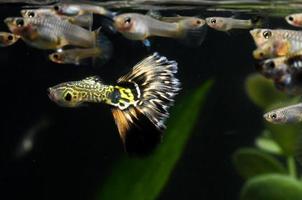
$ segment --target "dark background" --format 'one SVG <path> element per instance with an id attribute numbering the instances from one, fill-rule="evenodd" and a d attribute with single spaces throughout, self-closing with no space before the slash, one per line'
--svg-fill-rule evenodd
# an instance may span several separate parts
<path id="1" fill-rule="evenodd" d="M 106 83 L 113 83 L 119 76 L 124 74 L 135 64 L 146 56 L 156 51 L 170 59 L 175 59 L 179 64 L 179 77 L 182 83 L 183 92 L 196 88 L 206 80 L 210 78 L 215 79 L 215 84 L 210 93 L 205 107 L 195 128 L 195 132 L 192 136 L 167 185 L 164 189 L 159 199 L 198 199 L 231 200 L 237 199 L 243 181 L 236 173 L 231 162 L 231 155 L 239 147 L 253 144 L 254 137 L 259 134 L 262 128 L 262 112 L 246 97 L 244 82 L 249 73 L 255 72 L 253 59 L 251 53 L 255 47 L 248 31 L 240 31 L 228 34 L 209 29 L 204 43 L 198 48 L 187 47 L 174 40 L 158 38 L 151 40 L 153 46 L 148 50 L 139 42 L 129 41 L 118 35 L 109 35 L 114 45 L 114 55 L 110 62 L 101 67 L 62 65 L 53 64 L 46 59 L 49 52 L 32 48 L 26 45 L 21 41 L 12 46 L 0 49 L 0 81 L 1 95 L 0 148 L 0 199 L 42 199 L 46 200 L 61 199 L 85 200 L 94 198 L 104 179 L 110 171 L 113 163 L 124 153 L 122 145 L 120 140 L 108 106 L 99 104 L 73 109 L 59 107 L 48 99 L 46 88 L 62 82 L 81 79 L 91 75 L 99 75 Z M 1 16 L 0 21 L 9 16 L 19 16 L 19 10 L 21 6 L 16 5 L 0 5 Z M 27 151 L 21 146 L 27 138 L 33 142 L 33 148 Z M 230 15 L 230 13 L 208 13 L 202 12 L 204 16 L 217 15 Z M 199 11 L 181 13 L 185 15 L 201 15 Z M 7 31 L 5 24 L 0 24 L 1 30 Z M 166 14 L 176 14 L 174 11 Z M 96 18 L 96 24 L 101 21 Z"/>

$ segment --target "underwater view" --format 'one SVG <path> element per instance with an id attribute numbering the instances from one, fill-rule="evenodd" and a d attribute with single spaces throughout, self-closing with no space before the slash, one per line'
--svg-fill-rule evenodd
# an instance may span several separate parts
<path id="1" fill-rule="evenodd" d="M 128 200 L 202 199 L 219 200 L 302 200 L 301 168 L 302 156 L 302 1 L 263 1 L 141 0 L 116 1 L 52 0 L 0 0 L 0 65 L 2 96 L 1 100 L 0 145 L 0 199 L 21 199 Z"/>

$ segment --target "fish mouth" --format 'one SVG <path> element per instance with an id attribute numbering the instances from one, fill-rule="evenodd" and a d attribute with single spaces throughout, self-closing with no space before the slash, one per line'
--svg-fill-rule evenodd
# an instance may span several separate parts
<path id="1" fill-rule="evenodd" d="M 49 98 L 53 101 L 57 100 L 56 99 L 52 88 L 51 87 L 47 89 L 48 95 Z"/>

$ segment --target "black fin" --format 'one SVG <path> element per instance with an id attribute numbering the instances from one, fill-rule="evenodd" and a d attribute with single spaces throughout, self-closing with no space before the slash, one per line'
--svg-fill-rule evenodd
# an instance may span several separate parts
<path id="1" fill-rule="evenodd" d="M 186 31 L 186 35 L 183 39 L 179 40 L 182 44 L 192 47 L 197 47 L 201 45 L 206 37 L 207 33 L 208 27 L 207 25 L 204 25 L 197 29 L 191 29 Z"/>
<path id="2" fill-rule="evenodd" d="M 93 26 L 93 15 L 92 13 L 88 13 L 88 14 L 81 15 L 73 17 L 74 21 L 73 23 L 80 26 L 85 28 L 91 31 Z"/>
<path id="3" fill-rule="evenodd" d="M 97 57 L 93 59 L 93 65 L 98 67 L 101 66 L 110 60 L 112 56 L 113 52 L 113 46 L 111 42 L 104 34 L 100 32 L 101 28 L 100 28 L 95 31 L 95 32 L 97 40 L 96 45 L 96 46 L 100 48 L 101 52 L 100 51 L 100 56 Z"/>

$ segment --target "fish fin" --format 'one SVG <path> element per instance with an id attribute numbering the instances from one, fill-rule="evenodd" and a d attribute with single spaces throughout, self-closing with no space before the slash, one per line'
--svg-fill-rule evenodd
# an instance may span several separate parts
<path id="1" fill-rule="evenodd" d="M 257 28 L 266 27 L 268 24 L 268 17 L 266 17 L 259 15 L 255 15 L 257 16 L 253 16 L 251 19 L 252 25 L 253 23 L 253 28 Z"/>
<path id="2" fill-rule="evenodd" d="M 145 14 L 155 19 L 160 20 L 162 17 L 159 11 L 154 10 L 150 10 Z"/>
<path id="3" fill-rule="evenodd" d="M 83 82 L 92 83 L 102 82 L 101 78 L 99 76 L 95 75 L 96 76 L 90 76 L 83 79 L 82 80 Z"/>
<path id="4" fill-rule="evenodd" d="M 150 155 L 156 148 L 161 141 L 162 137 L 162 131 L 157 129 L 150 121 L 146 116 L 142 114 L 139 110 L 134 107 L 130 107 L 127 111 L 123 111 L 117 108 L 113 108 L 112 111 L 113 117 L 116 124 L 125 150 L 129 155 L 133 156 L 137 156 L 141 157 Z"/>
<path id="5" fill-rule="evenodd" d="M 61 48 L 65 46 L 68 46 L 69 45 L 69 41 L 64 37 L 58 37 L 57 40 L 57 45 L 60 49 Z"/>
<path id="6" fill-rule="evenodd" d="M 133 69 L 127 74 L 118 79 L 118 85 L 128 86 L 132 84 L 132 90 L 136 97 L 136 105 L 131 105 L 123 110 L 117 108 L 113 108 L 113 115 L 123 142 L 125 145 L 126 151 L 132 154 L 147 154 L 151 152 L 160 140 L 162 133 L 165 128 L 165 122 L 169 115 L 168 111 L 169 107 L 173 105 L 175 95 L 177 94 L 180 89 L 180 81 L 174 76 L 177 72 L 177 63 L 174 61 L 168 61 L 167 58 L 159 56 L 156 52 L 154 54 L 146 58 L 133 67 Z M 149 126 L 147 129 L 145 125 Z"/>
<path id="7" fill-rule="evenodd" d="M 150 40 L 146 39 L 142 41 L 145 47 L 146 46 L 148 48 L 152 47 L 151 46 L 151 44 Z"/>
<path id="8" fill-rule="evenodd" d="M 194 29 L 186 30 L 185 35 L 181 40 L 180 38 L 180 42 L 184 44 L 185 45 L 192 47 L 196 47 L 200 46 L 203 42 L 207 34 L 208 28 L 208 26 L 204 25 L 196 29 Z"/>
<path id="9" fill-rule="evenodd" d="M 98 28 L 95 32 L 97 40 L 97 45 L 96 47 L 100 49 L 100 53 L 98 57 L 93 58 L 93 62 L 94 66 L 101 66 L 110 60 L 112 56 L 113 52 L 113 46 L 110 40 L 102 33 L 100 31 L 101 28 Z"/>
<path id="10" fill-rule="evenodd" d="M 93 22 L 93 15 L 92 13 L 89 13 L 85 14 L 77 16 L 74 17 L 74 24 L 78 25 L 87 29 L 90 31 L 92 30 Z"/>

